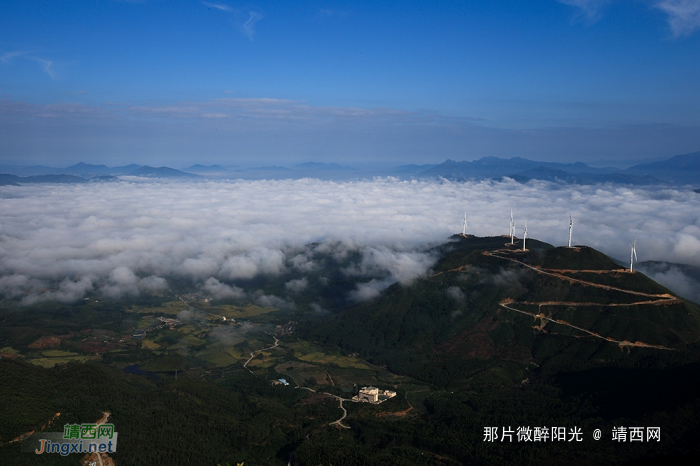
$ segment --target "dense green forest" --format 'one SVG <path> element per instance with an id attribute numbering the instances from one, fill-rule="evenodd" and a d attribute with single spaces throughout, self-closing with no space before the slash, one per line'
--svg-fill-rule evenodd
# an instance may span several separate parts
<path id="1" fill-rule="evenodd" d="M 144 296 L 135 301 L 36 305 L 30 312 L 6 302 L 0 312 L 0 456 L 0 464 L 78 464 L 78 456 L 24 454 L 13 438 L 41 427 L 57 413 L 61 416 L 46 430 L 61 431 L 64 424 L 95 422 L 107 410 L 119 436 L 118 451 L 112 456 L 118 465 L 171 464 L 322 465 L 611 464 L 697 463 L 700 459 L 700 313 L 697 305 L 677 298 L 641 274 L 627 273 L 607 257 L 589 248 L 557 248 L 532 240 L 526 253 L 504 247 L 504 238 L 457 237 L 434 251 L 440 258 L 430 275 L 409 285 L 394 284 L 374 300 L 352 305 L 328 294 L 323 302 L 332 312 L 316 315 L 296 310 L 279 311 L 252 307 L 245 303 L 215 304 L 205 308 L 216 312 L 247 313 L 246 322 L 233 324 L 212 316 L 169 329 L 156 318 L 174 318 L 180 304 L 168 296 Z M 381 404 L 353 403 L 349 399 L 361 382 L 397 391 L 397 396 Z M 613 441 L 612 431 L 620 427 L 659 427 L 661 441 Z M 518 430 L 565 428 L 566 441 L 517 440 Z M 486 428 L 513 429 L 513 441 L 487 441 Z M 133 329 L 156 324 L 146 338 L 132 337 Z M 330 424 L 342 416 L 337 397 L 344 397 L 347 416 L 340 426 Z M 336 270 L 334 286 L 347 291 L 346 278 Z M 254 285 L 278 289 L 284 279 Z M 137 364 L 145 371 L 130 373 L 124 370 Z M 326 266 L 331 270 L 347 264 L 330 262 Z M 603 437 L 594 440 L 594 429 L 600 429 Z M 273 382 L 284 377 L 290 385 Z"/>
<path id="2" fill-rule="evenodd" d="M 425 402 L 423 415 L 396 417 L 376 417 L 381 408 L 370 406 L 350 406 L 349 430 L 324 425 L 337 416 L 337 403 L 307 404 L 299 403 L 308 393 L 288 387 L 272 386 L 263 379 L 246 373 L 217 381 L 172 380 L 163 384 L 96 364 L 76 364 L 57 369 L 35 368 L 21 362 L 2 360 L 0 385 L 4 394 L 1 404 L 3 438 L 46 421 L 46 412 L 61 411 L 61 423 L 77 423 L 99 418 L 103 410 L 110 410 L 120 441 L 115 458 L 118 464 L 191 464 L 212 465 L 218 463 L 285 464 L 291 453 L 295 464 L 373 465 L 474 464 L 561 464 L 562 456 L 573 464 L 619 464 L 643 458 L 699 459 L 700 405 L 697 388 L 700 383 L 700 362 L 682 364 L 669 369 L 666 361 L 642 359 L 629 368 L 600 368 L 546 375 L 522 387 L 491 387 L 487 390 L 436 391 Z M 580 427 L 585 434 L 581 443 L 484 442 L 485 426 Z M 663 441 L 633 444 L 613 442 L 608 438 L 614 426 L 660 426 Z M 0 464 L 76 464 L 76 458 L 20 453 L 18 444 L 0 447 Z M 591 432 L 598 427 L 606 434 L 598 443 L 591 438 Z"/>

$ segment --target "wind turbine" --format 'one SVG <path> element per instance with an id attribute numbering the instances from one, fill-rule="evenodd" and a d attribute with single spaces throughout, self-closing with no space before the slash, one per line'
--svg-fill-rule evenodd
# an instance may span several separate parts
<path id="1" fill-rule="evenodd" d="M 572 241 L 572 237 L 573 221 L 571 216 L 570 214 L 569 232 L 569 236 L 568 247 L 571 248 Z"/>
<path id="2" fill-rule="evenodd" d="M 527 250 L 526 249 L 527 228 L 527 223 L 525 219 L 525 227 L 523 237 L 523 251 Z"/>
<path id="3" fill-rule="evenodd" d="M 633 263 L 635 260 L 638 261 L 636 251 L 636 238 L 633 243 L 633 244 L 629 245 L 631 246 L 630 266 L 630 272 L 633 272 Z"/>
<path id="4" fill-rule="evenodd" d="M 515 244 L 514 243 L 515 226 L 513 218 L 513 213 L 511 208 L 510 228 L 509 231 L 509 233 L 511 237 L 511 245 Z"/>
<path id="5" fill-rule="evenodd" d="M 466 210 L 465 212 L 463 224 L 463 235 L 466 236 L 467 224 Z"/>

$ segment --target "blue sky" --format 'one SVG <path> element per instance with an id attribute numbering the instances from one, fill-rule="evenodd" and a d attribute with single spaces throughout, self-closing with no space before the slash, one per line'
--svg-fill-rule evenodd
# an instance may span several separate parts
<path id="1" fill-rule="evenodd" d="M 469 160 L 486 156 L 521 156 L 539 160 L 581 161 L 645 159 L 700 150 L 700 0 L 593 0 L 382 2 L 348 2 L 120 1 L 113 0 L 27 1 L 0 4 L 0 164 L 39 164 L 63 166 L 81 161 L 111 165 L 142 163 L 180 167 L 195 163 L 234 165 L 289 165 L 310 160 L 351 164 L 440 163 L 446 159 Z"/>

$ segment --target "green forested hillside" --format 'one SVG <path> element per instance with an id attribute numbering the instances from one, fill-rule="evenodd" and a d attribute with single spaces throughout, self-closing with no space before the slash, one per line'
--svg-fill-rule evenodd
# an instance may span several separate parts
<path id="1" fill-rule="evenodd" d="M 362 465 L 583 464 L 691 463 L 700 460 L 700 316 L 698 305 L 678 298 L 642 274 L 629 272 L 590 247 L 560 248 L 529 239 L 526 252 L 503 237 L 483 238 L 456 236 L 433 251 L 439 258 L 429 275 L 408 285 L 395 284 L 370 301 L 311 316 L 300 311 L 258 307 L 245 303 L 188 303 L 165 295 L 120 302 L 44 303 L 31 309 L 0 308 L 0 443 L 0 464 L 77 464 L 78 457 L 21 453 L 11 439 L 40 427 L 60 412 L 52 430 L 61 430 L 62 424 L 93 422 L 108 410 L 119 436 L 119 450 L 112 456 L 118 465 L 156 464 L 346 466 Z M 581 442 L 485 441 L 486 427 L 581 430 Z M 661 442 L 613 442 L 611 432 L 619 426 L 659 427 Z M 353 390 L 366 384 L 396 391 L 398 395 L 380 404 L 352 403 Z M 353 286 L 340 269 L 348 265 L 327 260 L 324 271 L 345 293 Z M 193 316 L 200 306 L 208 312 L 170 328 L 164 323 L 185 309 Z M 322 301 L 342 306 L 343 298 L 326 292 Z M 305 289 L 303 299 L 314 302 L 314 288 Z M 258 286 L 282 287 L 286 278 Z M 235 316 L 243 322 L 224 321 L 219 315 Z M 593 438 L 595 428 L 603 431 L 600 441 Z M 146 337 L 131 334 L 147 327 Z"/>
<path id="2" fill-rule="evenodd" d="M 528 241 L 528 251 L 522 251 L 502 237 L 480 238 L 458 236 L 455 241 L 442 247 L 442 257 L 435 267 L 432 275 L 409 286 L 393 285 L 378 299 L 351 308 L 307 330 L 309 338 L 365 355 L 378 364 L 388 364 L 390 369 L 436 383 L 435 367 L 450 363 L 452 370 L 440 376 L 443 384 L 470 377 L 485 365 L 508 363 L 544 365 L 548 362 L 579 364 L 583 361 L 623 361 L 631 351 L 647 354 L 680 350 L 700 339 L 700 310 L 696 304 L 680 299 L 642 274 L 629 272 L 604 255 L 588 247 L 558 248 L 533 240 Z"/>

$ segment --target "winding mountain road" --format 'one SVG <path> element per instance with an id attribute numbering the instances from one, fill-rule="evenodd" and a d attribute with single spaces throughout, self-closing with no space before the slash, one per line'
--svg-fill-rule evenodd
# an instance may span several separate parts
<path id="1" fill-rule="evenodd" d="M 343 413 L 342 417 L 337 420 L 330 423 L 328 424 L 331 425 L 336 425 L 341 428 L 350 429 L 350 427 L 345 425 L 341 422 L 345 419 L 347 415 L 347 411 L 343 406 L 343 401 L 351 401 L 332 395 L 330 396 L 333 396 L 339 400 L 339 406 Z"/>
<path id="2" fill-rule="evenodd" d="M 505 309 L 527 315 L 540 320 L 540 325 L 535 327 L 543 332 L 546 321 L 570 327 L 594 337 L 618 344 L 621 348 L 626 347 L 642 347 L 673 351 L 673 349 L 660 345 L 648 344 L 640 341 L 632 342 L 625 340 L 620 341 L 612 338 L 603 336 L 560 319 L 555 319 L 547 316 L 543 313 L 534 313 L 512 307 L 518 304 L 527 305 L 579 307 L 593 306 L 604 307 L 629 307 L 643 305 L 667 305 L 681 302 L 678 298 L 668 293 L 658 294 L 653 294 L 630 290 L 596 283 L 564 275 L 566 272 L 571 274 L 578 273 L 625 273 L 627 269 L 606 270 L 544 269 L 527 264 L 515 258 L 503 255 L 513 251 L 510 249 L 491 251 L 484 251 L 483 255 L 510 261 L 541 274 L 553 277 L 567 282 L 571 284 L 575 283 L 583 285 L 643 297 L 644 300 L 631 303 L 615 303 L 605 304 L 589 302 L 550 301 L 536 302 L 527 301 L 519 302 L 509 298 L 500 302 L 499 306 Z M 462 272 L 466 266 L 447 271 L 450 272 Z"/>
<path id="3" fill-rule="evenodd" d="M 251 370 L 247 368 L 247 364 L 254 358 L 255 354 L 260 352 L 278 347 L 279 341 L 276 337 L 276 336 L 273 335 L 274 341 L 275 339 L 275 343 L 273 346 L 261 349 L 250 353 L 250 358 L 244 363 L 243 367 L 248 370 L 252 373 L 252 371 Z"/>
<path id="4" fill-rule="evenodd" d="M 335 398 L 339 401 L 339 408 L 343 411 L 343 415 L 339 419 L 328 424 L 329 425 L 336 425 L 342 428 L 348 429 L 352 428 L 345 425 L 341 422 L 347 417 L 347 411 L 343 405 L 343 401 L 357 402 L 356 400 L 346 399 L 330 393 L 324 392 L 317 392 L 317 391 L 307 387 L 296 386 L 295 388 L 300 389 L 304 389 L 310 391 L 314 393 L 321 393 L 328 396 Z"/>

